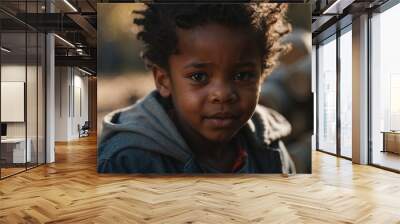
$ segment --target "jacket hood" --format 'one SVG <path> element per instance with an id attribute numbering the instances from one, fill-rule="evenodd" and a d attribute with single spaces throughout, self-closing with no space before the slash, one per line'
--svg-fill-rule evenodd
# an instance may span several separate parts
<path id="1" fill-rule="evenodd" d="M 123 149 L 128 148 L 135 148 L 158 153 L 166 155 L 183 162 L 187 161 L 191 158 L 192 154 L 190 149 L 163 107 L 157 98 L 160 97 L 157 91 L 154 91 L 133 105 L 122 109 L 117 110 L 105 116 L 103 123 L 103 129 L 100 138 L 99 148 L 101 157 L 109 157 Z M 273 110 L 257 104 L 256 109 L 252 117 L 243 128 L 248 128 L 253 135 L 260 141 L 268 145 L 272 142 L 290 134 L 291 130 L 291 126 L 285 118 L 277 112 Z M 118 137 L 121 139 L 118 143 L 107 147 L 101 147 L 107 143 L 109 139 Z M 285 160 L 281 155 L 281 159 Z"/>
<path id="2" fill-rule="evenodd" d="M 156 152 L 170 156 L 180 161 L 187 161 L 191 156 L 191 151 L 181 136 L 164 109 L 157 99 L 156 100 L 158 92 L 154 91 L 134 104 L 128 107 L 114 111 L 104 117 L 103 124 L 103 129 L 100 138 L 100 146 L 116 135 L 121 135 L 130 136 L 127 138 L 123 138 L 116 147 L 107 147 L 107 152 L 100 152 L 106 155 L 111 155 L 125 148 L 134 148 Z"/>

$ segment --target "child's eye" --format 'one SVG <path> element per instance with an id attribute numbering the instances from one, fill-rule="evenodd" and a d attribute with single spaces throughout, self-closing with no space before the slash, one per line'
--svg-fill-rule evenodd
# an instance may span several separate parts
<path id="1" fill-rule="evenodd" d="M 251 79 L 255 77 L 255 74 L 250 72 L 240 72 L 234 75 L 234 80 L 241 81 L 246 81 Z"/>
<path id="2" fill-rule="evenodd" d="M 191 74 L 189 78 L 194 81 L 197 82 L 205 82 L 207 79 L 208 78 L 206 73 L 200 72 L 195 73 Z"/>

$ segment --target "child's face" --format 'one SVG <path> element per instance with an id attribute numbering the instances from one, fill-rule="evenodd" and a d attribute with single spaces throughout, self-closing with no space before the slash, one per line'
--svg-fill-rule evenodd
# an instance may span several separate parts
<path id="1" fill-rule="evenodd" d="M 178 120 L 184 131 L 199 134 L 211 142 L 228 142 L 248 120 L 252 116 L 259 98 L 261 79 L 262 60 L 256 42 L 249 32 L 238 28 L 234 29 L 216 24 L 208 24 L 188 30 L 178 29 L 178 54 L 171 55 L 169 59 L 170 74 L 159 80 L 158 88 L 163 96 L 171 95 Z"/>

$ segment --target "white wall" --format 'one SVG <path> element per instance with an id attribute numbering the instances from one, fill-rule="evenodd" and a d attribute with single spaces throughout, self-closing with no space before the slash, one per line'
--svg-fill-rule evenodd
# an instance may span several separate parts
<path id="1" fill-rule="evenodd" d="M 55 141 L 68 141 L 68 118 L 69 116 L 68 111 L 69 105 L 68 101 L 69 99 L 68 92 L 68 88 L 70 81 L 70 79 L 68 71 L 69 71 L 67 67 L 56 67 L 55 70 Z"/>
<path id="2" fill-rule="evenodd" d="M 56 126 L 55 141 L 68 141 L 79 138 L 78 127 L 78 123 L 81 127 L 88 118 L 88 78 L 81 72 L 77 69 L 72 67 L 56 67 L 56 77 L 55 108 L 55 120 Z"/>

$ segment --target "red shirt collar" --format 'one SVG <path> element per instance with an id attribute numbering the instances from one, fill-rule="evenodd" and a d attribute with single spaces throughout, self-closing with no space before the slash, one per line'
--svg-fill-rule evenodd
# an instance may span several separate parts
<path id="1" fill-rule="evenodd" d="M 245 163 L 246 159 L 248 155 L 243 145 L 239 143 L 241 142 L 239 141 L 238 140 L 237 147 L 237 151 L 238 151 L 236 160 L 235 161 L 232 168 L 232 172 L 236 172 L 242 168 Z"/>

